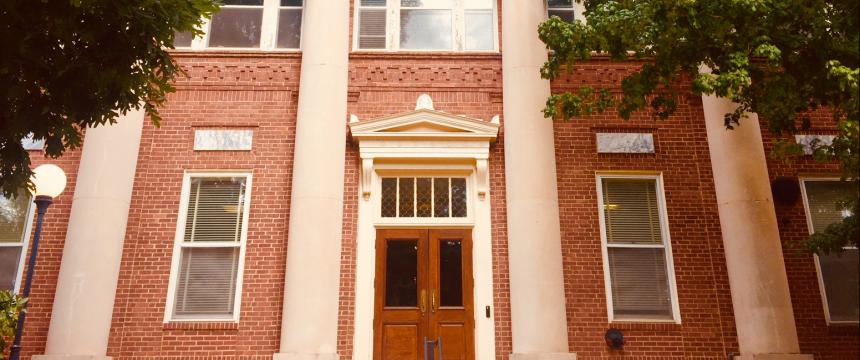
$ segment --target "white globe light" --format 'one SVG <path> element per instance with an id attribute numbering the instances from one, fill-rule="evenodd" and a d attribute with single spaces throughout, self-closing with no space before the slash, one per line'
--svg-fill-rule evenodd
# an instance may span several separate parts
<path id="1" fill-rule="evenodd" d="M 55 165 L 51 164 L 44 164 L 37 167 L 33 170 L 33 175 L 31 179 L 35 186 L 35 191 L 32 195 L 39 196 L 46 196 L 54 198 L 60 195 L 64 190 L 67 181 L 66 176 L 62 169 Z"/>

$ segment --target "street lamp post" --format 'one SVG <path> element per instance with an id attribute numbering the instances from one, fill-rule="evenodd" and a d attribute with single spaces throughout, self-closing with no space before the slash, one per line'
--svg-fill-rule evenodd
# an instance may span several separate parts
<path id="1" fill-rule="evenodd" d="M 25 298 L 29 297 L 36 260 L 44 216 L 49 206 L 53 203 L 53 199 L 63 191 L 66 185 L 66 177 L 64 171 L 55 165 L 49 164 L 45 164 L 34 169 L 33 173 L 32 181 L 35 186 L 35 190 L 33 191 L 34 199 L 37 209 L 37 221 L 29 258 L 25 282 L 22 294 Z M 18 324 L 12 348 L 10 354 L 10 360 L 18 360 L 20 356 L 21 340 L 26 316 L 26 312 L 22 311 L 19 315 Z"/>

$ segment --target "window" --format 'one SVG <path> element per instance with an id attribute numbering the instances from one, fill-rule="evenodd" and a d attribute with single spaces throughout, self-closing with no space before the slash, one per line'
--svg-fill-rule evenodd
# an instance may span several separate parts
<path id="1" fill-rule="evenodd" d="M 283 49 L 298 49 L 300 45 L 303 0 L 224 0 L 220 10 L 204 26 L 206 33 L 202 38 L 193 38 L 189 32 L 176 32 L 174 44 L 178 49 L 183 47 L 195 49 L 212 48 L 241 49 L 260 49 L 264 50 Z"/>
<path id="2" fill-rule="evenodd" d="M 660 176 L 598 176 L 598 183 L 600 222 L 609 313 L 609 320 L 634 321 L 679 321 L 671 253 Z"/>
<path id="3" fill-rule="evenodd" d="M 860 308 L 858 296 L 858 270 L 858 249 L 854 247 L 846 247 L 841 254 L 817 255 L 816 259 L 826 318 L 829 323 L 856 323 L 860 317 Z M 843 182 L 833 179 L 807 179 L 803 182 L 804 197 L 808 223 L 810 233 L 826 229 L 828 225 L 837 222 L 850 215 L 850 211 L 839 206 L 838 202 L 850 196 L 858 197 L 854 182 Z"/>
<path id="4" fill-rule="evenodd" d="M 29 237 L 30 226 L 32 219 L 32 202 L 28 191 L 21 190 L 16 198 L 12 199 L 0 195 L 0 290 L 17 290 L 24 263 L 24 257 L 26 253 L 26 244 Z"/>
<path id="5" fill-rule="evenodd" d="M 357 0 L 357 49 L 367 50 L 374 49 L 388 50 L 489 51 L 496 49 L 496 31 L 495 8 L 493 0 Z"/>
<path id="6" fill-rule="evenodd" d="M 251 174 L 214 174 L 186 174 L 183 186 L 183 192 L 173 262 L 171 287 L 166 320 L 237 320 L 238 315 L 247 228 Z"/>
<path id="7" fill-rule="evenodd" d="M 564 20 L 568 22 L 573 22 L 575 18 L 574 4 L 573 0 L 547 0 L 547 16 L 557 16 Z"/>
<path id="8" fill-rule="evenodd" d="M 381 216 L 385 218 L 463 218 L 467 216 L 467 199 L 466 178 L 434 177 L 384 177 L 381 181 Z"/>

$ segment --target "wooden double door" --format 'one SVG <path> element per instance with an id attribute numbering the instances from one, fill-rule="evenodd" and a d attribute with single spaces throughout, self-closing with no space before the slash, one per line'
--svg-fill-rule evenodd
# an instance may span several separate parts
<path id="1" fill-rule="evenodd" d="M 474 360 L 474 322 L 471 230 L 397 229 L 396 230 L 377 230 L 376 253 L 375 304 L 374 329 L 374 360 L 415 360 L 424 359 L 425 339 L 434 340 L 441 339 L 443 360 Z M 434 358 L 439 359 L 439 350 L 436 348 Z"/>

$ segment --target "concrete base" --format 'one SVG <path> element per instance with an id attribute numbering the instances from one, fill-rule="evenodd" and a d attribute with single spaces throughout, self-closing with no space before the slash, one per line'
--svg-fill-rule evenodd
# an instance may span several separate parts
<path id="1" fill-rule="evenodd" d="M 33 355 L 31 360 L 113 360 L 113 358 L 109 356 L 89 355 Z"/>
<path id="2" fill-rule="evenodd" d="M 750 354 L 746 355 L 739 355 L 732 358 L 735 360 L 812 360 L 814 359 L 813 355 L 803 354 Z"/>
<path id="3" fill-rule="evenodd" d="M 576 360 L 578 356 L 574 353 L 514 353 L 510 355 L 510 360 Z"/>
<path id="4" fill-rule="evenodd" d="M 335 353 L 275 353 L 272 360 L 338 360 L 339 356 Z"/>

